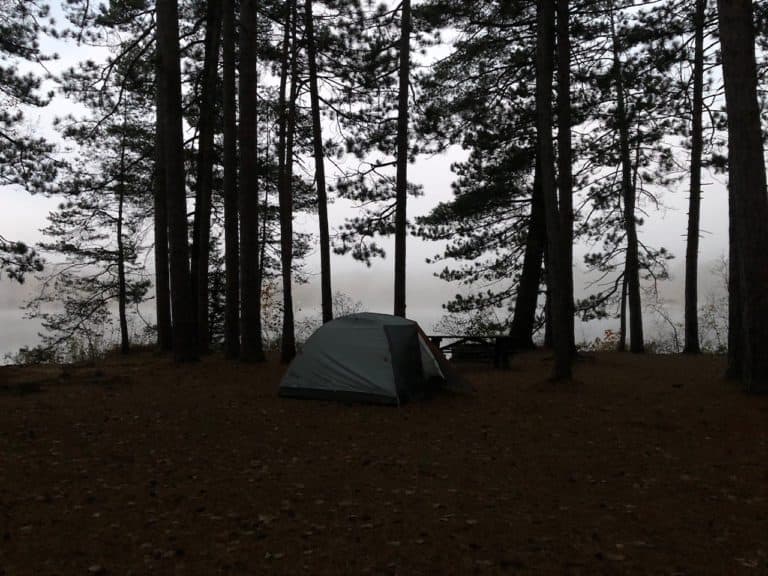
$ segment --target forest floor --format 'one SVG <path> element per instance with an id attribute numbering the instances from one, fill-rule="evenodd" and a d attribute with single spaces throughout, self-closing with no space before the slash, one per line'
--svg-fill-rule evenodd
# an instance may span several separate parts
<path id="1" fill-rule="evenodd" d="M 472 397 L 444 395 L 398 408 L 280 399 L 275 392 L 283 369 L 276 363 L 245 367 L 213 356 L 196 365 L 179 367 L 148 352 L 128 359 L 113 358 L 93 366 L 0 368 L 0 575 L 107 574 L 513 574 L 768 574 L 768 397 L 749 396 L 721 378 L 725 366 L 720 358 L 643 357 L 612 353 L 591 355 L 577 364 L 574 384 L 548 383 L 551 358 L 540 352 L 516 356 L 506 373 L 482 367 L 462 368 L 477 390 Z"/>

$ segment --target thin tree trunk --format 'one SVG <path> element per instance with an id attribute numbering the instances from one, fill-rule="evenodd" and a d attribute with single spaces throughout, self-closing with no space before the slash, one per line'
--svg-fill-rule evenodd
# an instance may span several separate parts
<path id="1" fill-rule="evenodd" d="M 278 139 L 277 146 L 278 168 L 278 198 L 281 234 L 280 238 L 281 258 L 281 267 L 284 272 L 285 265 L 286 243 L 289 239 L 287 233 L 284 215 L 288 195 L 286 180 L 287 165 L 286 160 L 288 121 L 287 100 L 288 85 L 291 32 L 290 24 L 292 17 L 291 2 L 283 4 L 285 10 L 283 28 L 283 39 L 281 53 L 278 95 Z M 286 276 L 284 273 L 282 278 L 284 285 Z M 285 324 L 285 314 L 283 314 L 283 324 Z M 266 232 L 262 238 L 266 241 Z"/>
<path id="2" fill-rule="evenodd" d="M 296 356 L 292 289 L 292 268 L 293 234 L 292 230 L 293 210 L 292 188 L 293 184 L 293 159 L 295 132 L 298 71 L 297 62 L 298 51 L 297 44 L 297 19 L 296 0 L 292 0 L 287 6 L 281 75 L 280 110 L 280 119 L 281 163 L 279 202 L 281 235 L 281 264 L 283 291 L 283 318 L 281 352 L 282 363 L 288 363 Z M 286 111 L 286 88 L 289 57 L 291 87 Z"/>
<path id="3" fill-rule="evenodd" d="M 644 342 L 642 320 L 642 307 L 640 291 L 638 241 L 635 213 L 636 193 L 632 183 L 632 168 L 630 148 L 629 129 L 627 117 L 626 102 L 620 51 L 614 25 L 613 0 L 610 3 L 611 31 L 613 46 L 614 78 L 617 95 L 617 106 L 616 111 L 620 137 L 620 150 L 622 169 L 622 185 L 624 205 L 624 223 L 627 242 L 625 273 L 627 277 L 628 289 L 630 340 L 630 351 L 636 353 L 644 353 Z"/>
<path id="4" fill-rule="evenodd" d="M 120 176 L 117 189 L 118 195 L 118 213 L 116 225 L 117 255 L 118 283 L 118 311 L 121 339 L 121 354 L 128 354 L 130 347 L 126 309 L 127 301 L 127 295 L 125 265 L 125 253 L 123 237 L 124 211 L 126 166 L 125 165 L 125 134 L 126 124 L 124 115 L 123 120 L 123 134 L 121 138 L 120 163 Z"/>
<path id="5" fill-rule="evenodd" d="M 216 92 L 218 77 L 218 61 L 221 32 L 221 1 L 207 2 L 207 9 L 203 82 L 200 100 L 200 115 L 198 129 L 199 138 L 197 162 L 197 191 L 195 205 L 191 259 L 191 272 L 193 291 L 195 301 L 199 348 L 202 353 L 207 352 L 209 343 L 208 316 L 208 271 L 210 255 L 210 227 L 214 153 L 214 137 L 216 117 Z"/>
<path id="6" fill-rule="evenodd" d="M 406 317 L 406 251 L 407 229 L 406 223 L 407 213 L 407 175 L 408 153 L 408 117 L 410 62 L 411 0 L 402 0 L 399 76 L 399 89 L 397 135 L 397 161 L 395 227 L 395 274 L 394 297 L 394 315 Z"/>
<path id="7" fill-rule="evenodd" d="M 198 358 L 194 304 L 190 281 L 189 256 L 184 160 L 178 26 L 178 9 L 176 0 L 157 0 L 157 31 L 158 51 L 161 61 L 159 83 L 161 91 L 165 92 L 167 98 L 166 103 L 164 131 L 166 182 L 170 255 L 171 297 L 173 324 L 173 343 L 174 355 L 177 361 L 194 361 Z"/>
<path id="8" fill-rule="evenodd" d="M 563 308 L 568 320 L 569 327 L 567 335 L 572 353 L 576 353 L 573 267 L 573 224 L 574 220 L 573 203 L 573 191 L 571 125 L 571 100 L 570 96 L 571 78 L 571 64 L 570 17 L 569 0 L 557 0 L 558 76 L 558 159 L 560 227 L 562 236 L 563 270 Z"/>
<path id="9" fill-rule="evenodd" d="M 239 316 L 240 300 L 239 277 L 239 244 L 238 221 L 237 172 L 236 86 L 235 81 L 235 0 L 224 0 L 223 27 L 223 179 L 226 284 L 225 318 L 224 323 L 225 353 L 228 358 L 238 358 L 240 351 L 239 335 L 240 331 Z"/>
<path id="10" fill-rule="evenodd" d="M 748 392 L 768 392 L 768 256 L 768 202 L 760 114 L 758 103 L 754 29 L 751 0 L 718 0 L 724 84 L 728 118 L 730 194 L 733 198 L 737 259 L 738 285 L 741 308 L 741 379 Z"/>
<path id="11" fill-rule="evenodd" d="M 617 346 L 617 351 L 621 352 L 626 351 L 627 329 L 627 297 L 628 287 L 626 271 L 625 271 L 622 278 L 622 287 L 620 305 L 620 325 L 619 340 Z"/>
<path id="12" fill-rule="evenodd" d="M 241 359 L 247 362 L 260 362 L 265 359 L 262 340 L 261 305 L 261 293 L 259 275 L 259 213 L 257 129 L 257 78 L 256 74 L 257 54 L 256 48 L 257 18 L 256 0 L 242 0 L 241 5 L 240 50 L 240 121 L 239 128 L 240 150 L 240 184 L 239 193 L 241 249 L 240 254 L 241 286 Z"/>
<path id="13" fill-rule="evenodd" d="M 317 189 L 321 268 L 321 287 L 322 321 L 326 323 L 333 319 L 333 300 L 332 295 L 329 228 L 322 133 L 317 73 L 316 52 L 312 6 L 312 0 L 305 0 L 305 24 L 307 43 L 307 50 L 313 137 L 313 149 L 315 165 L 315 181 Z"/>
<path id="14" fill-rule="evenodd" d="M 533 334 L 540 291 L 542 267 L 546 237 L 544 208 L 541 188 L 539 164 L 537 159 L 535 169 L 532 196 L 532 205 L 522 271 L 518 287 L 513 320 L 510 331 L 516 346 L 522 349 L 534 349 Z"/>
<path id="15" fill-rule="evenodd" d="M 627 347 L 627 318 L 628 286 L 626 266 L 625 260 L 625 267 L 621 278 L 622 284 L 622 288 L 620 306 L 620 324 L 619 341 L 617 345 L 617 351 L 622 352 L 626 351 Z M 635 162 L 632 177 L 632 188 L 635 194 L 637 193 L 637 186 L 640 162 L 640 145 L 639 140 L 635 150 Z"/>
<path id="16" fill-rule="evenodd" d="M 706 0 L 696 0 L 695 23 L 695 38 L 693 80 L 693 103 L 691 137 L 692 138 L 690 188 L 686 257 L 685 296 L 685 340 L 684 353 L 700 354 L 698 318 L 698 262 L 700 223 L 701 181 L 701 171 L 703 147 L 703 134 L 702 119 L 703 113 L 704 35 Z"/>
<path id="17" fill-rule="evenodd" d="M 554 344 L 553 327 L 551 309 L 551 303 L 548 289 L 545 289 L 544 319 L 544 337 L 543 346 L 547 349 L 554 349 Z M 546 266 L 545 268 L 545 277 L 546 275 Z"/>
<path id="18" fill-rule="evenodd" d="M 169 353 L 172 349 L 172 328 L 170 295 L 168 229 L 165 164 L 165 144 L 164 140 L 165 124 L 166 95 L 161 88 L 161 74 L 159 51 L 156 66 L 156 101 L 154 191 L 153 197 L 154 213 L 154 246 L 155 268 L 155 295 L 157 330 L 157 343 L 160 350 Z"/>
<path id="19" fill-rule="evenodd" d="M 536 89 L 536 108 L 539 149 L 539 158 L 541 162 L 541 182 L 546 216 L 548 268 L 547 278 L 550 307 L 552 318 L 552 332 L 555 359 L 552 376 L 553 380 L 569 379 L 571 375 L 572 352 L 568 330 L 570 325 L 564 305 L 565 275 L 566 258 L 564 254 L 556 185 L 554 174 L 554 154 L 552 134 L 553 118 L 552 89 L 554 66 L 554 37 L 555 7 L 554 0 L 539 0 L 537 14 Z"/>

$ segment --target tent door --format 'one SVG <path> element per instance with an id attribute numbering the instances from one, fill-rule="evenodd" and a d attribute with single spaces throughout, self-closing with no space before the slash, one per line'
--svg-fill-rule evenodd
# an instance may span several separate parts
<path id="1" fill-rule="evenodd" d="M 424 387 L 424 380 L 418 331 L 415 325 L 392 325 L 384 327 L 389 344 L 395 384 L 400 401 L 406 401 L 411 397 L 422 392 Z"/>

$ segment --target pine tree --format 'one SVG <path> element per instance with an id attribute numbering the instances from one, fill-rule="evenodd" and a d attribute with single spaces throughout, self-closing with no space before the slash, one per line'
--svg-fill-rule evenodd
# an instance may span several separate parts
<path id="1" fill-rule="evenodd" d="M 118 70 L 141 70 L 140 74 L 133 74 L 132 82 L 143 85 L 142 90 L 155 93 L 155 127 L 149 137 L 154 139 L 153 196 L 150 211 L 153 215 L 155 279 L 154 294 L 158 347 L 164 351 L 172 351 L 172 335 L 168 231 L 168 213 L 166 189 L 164 128 L 164 100 L 167 95 L 159 88 L 160 64 L 155 36 L 154 8 L 144 3 L 92 3 L 87 0 L 68 0 L 64 8 L 74 29 L 71 33 L 79 45 L 89 45 L 110 48 L 110 54 L 104 62 L 85 60 L 65 72 L 62 79 L 64 93 L 90 105 L 93 110 L 101 106 L 101 94 L 106 90 L 115 88 L 114 77 Z M 102 121 L 108 120 L 122 103 L 121 88 L 117 86 L 118 94 L 111 109 L 102 109 Z"/>
<path id="2" fill-rule="evenodd" d="M 670 111 L 673 99 L 679 92 L 672 89 L 672 77 L 668 72 L 674 60 L 666 47 L 667 33 L 661 35 L 634 1 L 607 0 L 601 4 L 585 4 L 580 23 L 580 52 L 591 54 L 585 67 L 585 82 L 578 107 L 593 124 L 593 128 L 580 135 L 576 146 L 592 173 L 586 192 L 591 207 L 589 219 L 580 225 L 578 232 L 588 243 L 603 243 L 600 248 L 586 255 L 585 262 L 590 270 L 599 272 L 600 291 L 577 303 L 583 319 L 599 318 L 608 315 L 607 306 L 618 302 L 622 327 L 628 325 L 632 338 L 629 347 L 636 352 L 643 351 L 641 280 L 652 281 L 651 290 L 657 281 L 668 277 L 667 261 L 673 257 L 666 249 L 654 247 L 640 240 L 638 230 L 644 221 L 638 215 L 643 199 L 658 205 L 651 185 L 666 186 L 672 181 L 669 174 L 675 170 L 674 157 L 668 139 L 674 134 L 675 126 Z M 622 333 L 620 344 L 626 339 Z"/>
<path id="3" fill-rule="evenodd" d="M 768 355 L 764 354 L 768 341 L 768 258 L 768 230 L 764 224 L 768 219 L 768 197 L 766 193 L 766 177 L 762 143 L 762 133 L 757 94 L 757 77 L 752 2 L 747 0 L 718 0 L 724 83 L 728 118 L 729 146 L 729 183 L 732 209 L 731 218 L 735 239 L 736 270 L 729 286 L 729 291 L 737 291 L 741 309 L 740 323 L 737 327 L 741 354 L 739 372 L 746 389 L 751 392 L 768 391 Z"/>
<path id="4" fill-rule="evenodd" d="M 279 172 L 279 194 L 282 284 L 283 288 L 283 309 L 281 359 L 284 363 L 290 363 L 296 352 L 292 289 L 293 231 L 293 181 L 294 147 L 296 134 L 298 86 L 298 49 L 296 0 L 285 5 L 284 28 L 279 96 L 279 139 L 278 150 Z M 288 80 L 290 79 L 290 92 L 286 94 Z"/>
<path id="5" fill-rule="evenodd" d="M 562 259 L 562 309 L 568 325 L 567 331 L 568 345 L 573 354 L 576 350 L 575 335 L 574 286 L 573 277 L 573 226 L 574 220 L 573 195 L 571 109 L 572 105 L 570 92 L 571 80 L 570 0 L 557 0 L 556 12 L 557 16 L 557 92 L 558 152 L 557 158 L 558 170 L 559 209 Z"/>
<path id="6" fill-rule="evenodd" d="M 40 50 L 39 35 L 43 33 L 56 34 L 55 30 L 48 24 L 49 9 L 47 4 L 32 0 L 25 2 L 14 2 L 4 7 L 3 16 L 0 20 L 0 100 L 0 186 L 20 186 L 32 193 L 45 193 L 50 192 L 59 164 L 52 156 L 53 146 L 41 138 L 25 133 L 23 107 L 44 107 L 48 102 L 51 95 L 40 95 L 41 78 L 33 73 L 21 74 L 16 65 L 20 61 L 41 63 L 50 58 Z M 8 239 L 0 235 L 0 274 L 4 272 L 8 278 L 22 282 L 26 273 L 42 270 L 43 262 L 41 257 L 24 242 Z"/>
<path id="7" fill-rule="evenodd" d="M 325 167 L 317 67 L 317 50 L 314 29 L 314 22 L 312 6 L 312 0 L 305 0 L 305 20 L 309 81 L 312 121 L 313 152 L 315 164 L 315 183 L 317 190 L 317 204 L 319 224 L 321 268 L 321 292 L 322 322 L 328 322 L 333 319 L 333 298 L 331 277 L 330 242 L 327 202 Z"/>
<path id="8" fill-rule="evenodd" d="M 193 295 L 196 309 L 197 338 L 201 353 L 207 352 L 209 335 L 208 322 L 208 279 L 211 227 L 211 202 L 213 182 L 214 144 L 215 121 L 217 117 L 215 98 L 219 75 L 218 71 L 221 31 L 221 2 L 207 2 L 206 8 L 205 48 L 199 111 L 198 132 L 199 140 L 197 162 L 196 192 L 192 247 L 191 252 L 191 271 Z"/>
<path id="9" fill-rule="evenodd" d="M 256 68 L 257 64 L 256 36 L 258 25 L 256 0 L 242 0 L 241 4 L 239 37 L 240 59 L 239 106 L 240 111 L 239 126 L 240 159 L 239 168 L 240 262 L 241 286 L 241 358 L 247 362 L 260 362 L 265 359 L 262 338 L 261 311 L 261 296 L 260 253 L 260 226 L 258 176 L 257 125 L 257 108 L 258 104 Z"/>
<path id="10" fill-rule="evenodd" d="M 450 240 L 447 251 L 431 261 L 456 261 L 458 265 L 445 268 L 439 276 L 447 280 L 460 281 L 470 288 L 480 283 L 493 288 L 482 292 L 475 290 L 449 302 L 446 307 L 453 313 L 472 313 L 486 309 L 505 309 L 514 316 L 501 319 L 520 347 L 531 347 L 533 333 L 541 323 L 537 316 L 544 245 L 544 213 L 541 198 L 536 156 L 537 145 L 533 97 L 535 50 L 535 33 L 532 3 L 498 4 L 472 3 L 437 0 L 418 7 L 417 16 L 434 27 L 451 26 L 462 33 L 453 53 L 436 64 L 429 73 L 419 78 L 424 101 L 417 103 L 416 110 L 423 110 L 417 121 L 419 144 L 442 150 L 445 144 L 459 144 L 470 152 L 469 160 L 453 165 L 459 177 L 454 184 L 455 199 L 450 203 L 436 207 L 427 218 L 420 218 L 418 234 L 426 239 Z"/>
<path id="11" fill-rule="evenodd" d="M 426 239 L 453 239 L 440 259 L 468 263 L 439 273 L 446 280 L 462 280 L 471 288 L 481 282 L 493 285 L 493 291 L 470 293 L 447 303 L 452 311 L 479 309 L 488 306 L 506 306 L 514 315 L 510 328 L 518 343 L 529 346 L 538 312 L 544 229 L 537 173 L 535 117 L 531 113 L 536 61 L 530 39 L 535 36 L 534 2 L 492 4 L 433 0 L 420 6 L 416 14 L 434 28 L 448 27 L 460 31 L 452 54 L 440 60 L 422 80 L 420 88 L 426 99 L 417 105 L 420 145 L 440 151 L 445 145 L 459 143 L 471 152 L 469 160 L 455 165 L 457 194 L 490 185 L 497 188 L 497 198 L 510 198 L 490 210 L 485 221 L 468 217 L 474 209 L 480 216 L 489 208 L 479 198 L 462 200 L 461 216 L 440 205 L 418 231 Z M 623 91 L 633 97 L 625 103 L 630 155 L 630 192 L 641 198 L 652 197 L 647 185 L 667 183 L 671 153 L 663 138 L 671 133 L 669 105 L 661 95 L 671 82 L 665 74 L 673 58 L 652 41 L 652 28 L 622 3 L 621 25 L 612 36 L 608 10 L 589 2 L 559 3 L 558 49 L 558 111 L 553 121 L 559 132 L 555 156 L 558 164 L 557 179 L 563 196 L 558 203 L 566 261 L 571 263 L 568 246 L 575 238 L 604 242 L 603 249 L 587 256 L 587 265 L 598 270 L 611 284 L 606 290 L 598 280 L 599 290 L 574 306 L 566 295 L 564 306 L 587 319 L 604 316 L 623 284 L 620 260 L 627 254 L 626 222 L 641 222 L 637 217 L 625 218 L 622 188 L 613 177 L 622 174 L 623 164 L 620 156 L 615 67 L 602 64 L 608 60 L 613 63 L 613 38 L 621 38 Z M 638 242 L 638 278 L 665 279 L 668 252 Z M 574 21 L 579 60 L 569 63 L 570 20 Z M 581 215 L 572 208 L 570 189 L 582 194 Z M 568 126 L 589 126 L 570 137 Z M 655 107 L 664 105 L 656 116 L 651 113 Z M 576 173 L 568 173 L 574 164 L 580 167 Z M 570 90 L 571 76 L 577 87 Z"/>
<path id="12" fill-rule="evenodd" d="M 693 85 L 691 125 L 691 158 L 690 181 L 689 213 L 686 249 L 685 300 L 685 345 L 684 352 L 691 354 L 700 354 L 698 318 L 698 257 L 700 226 L 701 178 L 703 147 L 703 132 L 704 42 L 706 7 L 706 0 L 696 0 L 694 27 L 695 41 L 693 71 Z"/>
<path id="13" fill-rule="evenodd" d="M 644 351 L 641 296 L 640 291 L 640 263 L 635 210 L 636 206 L 636 190 L 632 181 L 632 166 L 629 129 L 629 119 L 627 108 L 623 64 L 621 58 L 622 51 L 615 27 L 615 16 L 613 0 L 609 0 L 610 25 L 613 65 L 612 75 L 616 94 L 616 115 L 615 119 L 619 133 L 619 145 L 620 149 L 623 216 L 627 247 L 624 272 L 627 282 L 627 293 L 629 309 L 630 343 L 630 351 L 640 353 Z"/>
<path id="14" fill-rule="evenodd" d="M 198 356 L 198 347 L 193 292 L 190 284 L 189 251 L 187 228 L 181 89 L 178 6 L 176 0 L 157 0 L 156 11 L 156 27 L 157 49 L 160 60 L 158 82 L 159 93 L 166 95 L 162 98 L 163 159 L 165 164 L 165 187 L 168 221 L 171 284 L 170 289 L 173 323 L 173 352 L 177 361 L 195 361 Z"/>
<path id="15" fill-rule="evenodd" d="M 238 222 L 237 161 L 237 150 L 235 62 L 235 0 L 225 0 L 223 8 L 222 42 L 223 46 L 223 83 L 222 87 L 223 143 L 223 188 L 226 286 L 224 332 L 225 352 L 228 358 L 237 358 L 240 353 L 240 328 L 239 245 Z"/>
<path id="16" fill-rule="evenodd" d="M 135 309 L 144 299 L 150 284 L 140 261 L 147 248 L 142 244 L 147 217 L 148 191 L 152 188 L 153 149 L 151 143 L 152 124 L 147 122 L 153 99 L 139 79 L 141 68 L 120 65 L 113 81 L 103 88 L 98 99 L 91 100 L 88 91 L 80 94 L 92 107 L 89 116 L 80 119 L 69 117 L 59 121 L 63 136 L 77 145 L 78 160 L 62 169 L 55 193 L 64 199 L 56 211 L 49 215 L 49 224 L 43 231 L 48 239 L 40 247 L 65 258 L 64 265 L 55 265 L 48 275 L 41 278 L 42 290 L 27 306 L 28 316 L 40 318 L 45 331 L 42 348 L 55 355 L 70 340 L 93 342 L 113 321 L 112 305 L 117 304 L 120 351 L 125 354 L 130 348 L 129 307 Z M 64 312 L 49 312 L 42 305 L 60 301 Z M 105 112 L 117 111 L 105 116 Z"/>
<path id="17" fill-rule="evenodd" d="M 356 166 L 346 171 L 339 180 L 336 189 L 340 196 L 366 206 L 357 215 L 346 220 L 339 230 L 333 250 L 339 254 L 351 253 L 354 258 L 370 265 L 371 258 L 385 257 L 385 252 L 378 242 L 379 237 L 396 235 L 396 249 L 403 257 L 397 257 L 395 274 L 398 284 L 398 308 L 404 306 L 404 252 L 406 223 L 405 204 L 398 201 L 398 188 L 402 200 L 402 186 L 411 195 L 420 194 L 419 188 L 406 182 L 407 168 L 403 163 L 413 156 L 416 146 L 410 146 L 406 153 L 400 152 L 400 189 L 397 180 L 398 151 L 407 140 L 397 134 L 407 135 L 407 127 L 402 129 L 407 117 L 400 112 L 408 96 L 407 89 L 400 90 L 402 72 L 407 75 L 405 58 L 400 66 L 400 57 L 406 38 L 402 30 L 411 30 L 409 3 L 401 3 L 395 6 L 379 4 L 366 11 L 359 3 L 349 2 L 341 5 L 337 28 L 329 43 L 326 59 L 334 57 L 333 74 L 336 86 L 325 101 L 330 116 L 344 128 L 345 140 L 338 153 L 355 159 Z M 396 233 L 398 204 L 401 210 L 400 233 Z M 407 33 L 412 42 L 421 42 L 419 35 Z"/>
<path id="18" fill-rule="evenodd" d="M 547 284 L 552 317 L 555 360 L 553 371 L 553 379 L 558 380 L 569 379 L 571 375 L 571 364 L 573 353 L 569 333 L 570 323 L 566 301 L 563 292 L 567 292 L 566 270 L 567 258 L 564 249 L 562 222 L 558 206 L 558 197 L 555 180 L 554 159 L 552 136 L 553 117 L 552 102 L 552 90 L 554 66 L 554 41 L 555 9 L 554 0 L 539 0 L 537 12 L 537 50 L 536 54 L 537 72 L 536 93 L 537 123 L 539 147 L 540 175 L 546 222 L 547 250 Z"/>
<path id="19" fill-rule="evenodd" d="M 12 241 L 0 236 L 0 271 L 4 273 L 7 277 L 20 283 L 23 283 L 27 273 L 34 272 L 39 272 L 43 270 L 43 259 L 36 251 L 22 242 L 16 241 Z"/>
<path id="20" fill-rule="evenodd" d="M 394 296 L 394 315 L 406 317 L 406 263 L 407 227 L 406 223 L 407 209 L 408 128 L 410 69 L 411 0 L 402 0 L 401 15 L 399 54 L 399 71 L 397 134 L 395 232 L 395 273 Z"/>
<path id="21" fill-rule="evenodd" d="M 536 164 L 532 189 L 531 208 L 522 267 L 514 307 L 514 314 L 510 328 L 510 335 L 519 349 L 530 349 L 534 347 L 533 335 L 536 330 L 536 315 L 538 304 L 546 239 L 545 215 L 540 178 L 539 164 L 536 160 Z"/>

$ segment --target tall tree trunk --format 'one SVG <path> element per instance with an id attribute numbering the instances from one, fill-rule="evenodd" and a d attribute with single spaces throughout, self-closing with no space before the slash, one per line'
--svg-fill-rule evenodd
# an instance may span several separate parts
<path id="1" fill-rule="evenodd" d="M 167 96 L 161 88 L 161 72 L 159 50 L 156 65 L 157 84 L 156 93 L 155 153 L 153 206 L 154 204 L 154 246 L 155 268 L 155 295 L 157 330 L 157 343 L 160 350 L 169 353 L 172 349 L 172 327 L 170 297 L 168 228 L 165 159 L 165 143 L 164 139 L 165 125 L 165 113 Z"/>
<path id="2" fill-rule="evenodd" d="M 569 0 L 557 0 L 558 85 L 558 161 L 560 226 L 562 235 L 563 271 L 563 308 L 568 320 L 569 329 L 567 335 L 572 353 L 576 352 L 575 337 L 574 285 L 573 278 L 573 224 L 574 220 L 573 203 L 573 190 L 571 128 L 571 100 L 570 96 L 571 78 L 571 64 L 570 17 Z"/>
<path id="3" fill-rule="evenodd" d="M 281 236 L 281 264 L 283 291 L 283 318 L 281 352 L 281 361 L 288 364 L 296 355 L 292 291 L 293 213 L 293 159 L 295 132 L 298 71 L 297 60 L 298 53 L 297 42 L 297 19 L 296 0 L 287 4 L 286 9 L 285 30 L 281 70 L 280 95 L 280 182 L 279 201 Z M 289 57 L 291 87 L 286 107 L 286 88 Z"/>
<path id="4" fill-rule="evenodd" d="M 698 262 L 700 223 L 701 181 L 701 171 L 703 147 L 703 132 L 702 121 L 703 111 L 704 35 L 706 0 L 696 0 L 695 23 L 695 37 L 693 79 L 693 102 L 691 136 L 692 137 L 690 188 L 686 255 L 685 294 L 685 340 L 684 353 L 693 354 L 700 353 L 698 318 Z"/>
<path id="5" fill-rule="evenodd" d="M 622 287 L 620 303 L 620 325 L 619 340 L 617 344 L 617 351 L 622 352 L 626 351 L 627 331 L 627 297 L 628 287 L 626 271 L 622 274 Z"/>
<path id="6" fill-rule="evenodd" d="M 286 159 L 288 124 L 288 80 L 290 63 L 291 33 L 291 25 L 292 15 L 291 2 L 283 3 L 284 14 L 283 31 L 283 39 L 281 53 L 278 95 L 278 139 L 277 146 L 278 168 L 278 197 L 281 233 L 280 242 L 281 254 L 282 282 L 286 285 L 285 262 L 285 255 L 287 251 L 286 243 L 293 239 L 291 234 L 290 239 L 287 233 L 284 215 L 288 194 L 286 180 L 287 165 Z M 265 229 L 262 239 L 266 241 L 266 222 L 264 222 Z M 285 328 L 285 313 L 283 319 L 283 328 Z M 264 243 L 262 243 L 262 251 L 264 248 Z"/>
<path id="7" fill-rule="evenodd" d="M 177 0 L 158 0 L 156 5 L 157 17 L 157 40 L 161 74 L 158 79 L 160 88 L 166 95 L 166 104 L 164 130 L 166 181 L 170 256 L 171 298 L 173 325 L 173 351 L 177 361 L 192 361 L 198 358 L 195 312 L 190 280 L 186 196 L 184 166 L 184 153 L 179 49 Z"/>
<path id="8" fill-rule="evenodd" d="M 524 349 L 534 349 L 533 335 L 540 290 L 542 265 L 546 240 L 545 219 L 539 164 L 537 158 L 534 177 L 531 212 L 522 271 L 518 287 L 513 320 L 511 325 L 510 334 L 514 339 L 516 347 Z"/>
<path id="9" fill-rule="evenodd" d="M 553 349 L 554 347 L 553 324 L 551 306 L 551 298 L 548 286 L 545 289 L 544 320 L 544 348 L 549 349 Z M 546 263 L 544 268 L 545 280 L 548 276 Z"/>
<path id="10" fill-rule="evenodd" d="M 395 273 L 394 296 L 394 315 L 406 317 L 406 251 L 407 229 L 406 223 L 408 144 L 408 118 L 410 62 L 411 2 L 407 0 L 403 0 L 402 5 L 399 74 L 399 89 L 397 135 L 397 161 L 395 227 Z"/>
<path id="11" fill-rule="evenodd" d="M 313 149 L 315 165 L 315 181 L 317 189 L 317 198 L 320 244 L 322 322 L 326 323 L 333 319 L 333 300 L 332 295 L 329 228 L 322 133 L 317 73 L 316 52 L 312 6 L 312 0 L 305 0 L 305 22 L 312 121 L 313 141 Z"/>
<path id="12" fill-rule="evenodd" d="M 552 90 L 554 66 L 554 39 L 555 5 L 554 0 L 539 0 L 537 7 L 536 95 L 536 109 L 539 150 L 539 158 L 541 162 L 541 183 L 544 202 L 547 233 L 547 279 L 549 300 L 552 319 L 552 332 L 555 360 L 552 378 L 556 380 L 570 379 L 571 373 L 572 353 L 568 331 L 570 325 L 564 305 L 564 290 L 566 258 L 564 254 L 556 185 L 554 174 L 554 154 L 552 134 L 553 119 Z"/>
<path id="13" fill-rule="evenodd" d="M 221 31 L 221 1 L 207 3 L 206 27 L 203 78 L 203 83 L 200 98 L 200 115 L 198 129 L 199 138 L 197 162 L 197 189 L 196 193 L 191 260 L 191 272 L 193 291 L 195 301 L 199 348 L 202 353 L 207 352 L 209 341 L 208 318 L 208 271 L 210 255 L 210 227 L 214 153 L 214 137 L 216 117 L 216 90 L 218 78 L 218 61 Z"/>
<path id="14" fill-rule="evenodd" d="M 121 339 L 121 354 L 128 354 L 130 347 L 126 310 L 127 304 L 127 295 L 125 265 L 125 252 L 123 236 L 126 167 L 125 162 L 125 131 L 126 127 L 125 116 L 123 116 L 123 133 L 121 137 L 120 162 L 120 176 L 117 189 L 118 197 L 118 212 L 116 226 L 118 283 L 118 311 Z"/>
<path id="15" fill-rule="evenodd" d="M 757 78 L 755 54 L 755 39 L 751 0 L 718 0 L 720 15 L 720 31 L 729 137 L 729 177 L 735 217 L 738 281 L 741 309 L 741 336 L 742 354 L 741 377 L 746 389 L 751 392 L 768 392 L 768 270 L 768 202 L 760 114 L 757 95 Z"/>
<path id="16" fill-rule="evenodd" d="M 224 326 L 225 353 L 228 358 L 238 358 L 240 351 L 239 335 L 240 331 L 239 315 L 240 311 L 238 208 L 237 185 L 237 137 L 236 114 L 235 53 L 235 0 L 224 0 L 223 27 L 223 177 L 225 252 L 226 293 Z"/>
<path id="17" fill-rule="evenodd" d="M 632 167 L 630 147 L 629 128 L 626 105 L 626 100 L 620 51 L 614 23 L 613 0 L 610 0 L 611 33 L 613 41 L 614 80 L 617 94 L 616 120 L 619 128 L 620 140 L 620 152 L 622 168 L 622 186 L 624 206 L 624 224 L 627 243 L 625 271 L 628 285 L 629 318 L 630 332 L 630 351 L 636 353 L 644 353 L 644 343 L 642 319 L 642 307 L 640 291 L 638 240 L 635 214 L 636 194 L 632 181 Z"/>
<path id="18" fill-rule="evenodd" d="M 241 0 L 240 53 L 240 121 L 239 128 L 240 150 L 240 184 L 239 195 L 241 248 L 240 255 L 241 285 L 241 359 L 247 362 L 260 362 L 265 359 L 262 340 L 261 305 L 261 292 L 259 274 L 259 219 L 257 121 L 257 38 L 257 13 L 256 0 Z"/>

